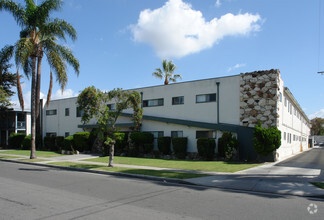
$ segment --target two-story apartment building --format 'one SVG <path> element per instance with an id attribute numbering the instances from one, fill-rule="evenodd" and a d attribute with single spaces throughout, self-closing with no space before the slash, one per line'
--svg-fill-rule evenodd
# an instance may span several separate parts
<path id="1" fill-rule="evenodd" d="M 141 130 L 153 133 L 156 138 L 160 136 L 183 137 L 188 137 L 188 152 L 197 152 L 196 142 L 198 137 L 205 137 L 217 139 L 221 136 L 223 131 L 230 131 L 236 135 L 240 143 L 240 149 L 239 153 L 241 159 L 253 159 L 257 156 L 253 149 L 252 139 L 253 135 L 253 127 L 260 121 L 263 127 L 276 126 L 282 131 L 282 145 L 277 151 L 277 158 L 281 159 L 306 149 L 310 128 L 309 120 L 289 90 L 284 87 L 279 70 L 271 70 L 267 71 L 260 71 L 225 77 L 221 77 L 164 85 L 133 89 L 141 94 L 144 115 Z M 81 131 L 94 128 L 96 123 L 93 119 L 88 125 L 81 125 L 81 114 L 76 105 L 77 97 L 59 100 L 53 100 L 48 107 L 44 106 L 43 117 L 43 135 L 52 135 L 67 136 Z M 132 125 L 130 118 L 132 112 L 130 109 L 125 111 L 118 121 L 118 125 L 122 131 L 128 131 Z M 114 109 L 114 103 L 108 103 L 110 108 Z"/>

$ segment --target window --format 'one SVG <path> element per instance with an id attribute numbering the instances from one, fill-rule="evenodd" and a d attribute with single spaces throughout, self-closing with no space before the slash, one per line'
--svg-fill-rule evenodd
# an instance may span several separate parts
<path id="1" fill-rule="evenodd" d="M 172 139 L 174 137 L 183 137 L 183 131 L 171 131 L 171 135 Z"/>
<path id="2" fill-rule="evenodd" d="M 84 113 L 83 110 L 79 109 L 79 107 L 77 107 L 76 110 L 76 117 L 82 117 Z"/>
<path id="3" fill-rule="evenodd" d="M 65 116 L 69 116 L 69 108 L 65 108 Z"/>
<path id="4" fill-rule="evenodd" d="M 283 93 L 279 92 L 279 101 L 282 102 L 282 94 Z"/>
<path id="5" fill-rule="evenodd" d="M 216 132 L 214 131 L 196 131 L 196 139 L 201 138 L 216 138 Z"/>
<path id="6" fill-rule="evenodd" d="M 57 110 L 55 109 L 53 110 L 46 110 L 46 115 L 48 116 L 52 115 L 56 115 L 57 114 Z"/>
<path id="7" fill-rule="evenodd" d="M 200 95 L 196 95 L 196 103 L 200 103 L 211 102 L 216 102 L 216 93 L 212 93 L 214 94 L 206 94 Z"/>
<path id="8" fill-rule="evenodd" d="M 172 100 L 172 105 L 175 105 L 184 104 L 184 96 L 180 96 L 178 97 L 173 97 Z"/>
<path id="9" fill-rule="evenodd" d="M 285 107 L 287 107 L 287 99 L 288 98 L 284 97 L 285 103 Z"/>
<path id="10" fill-rule="evenodd" d="M 160 99 L 153 99 L 147 100 L 143 100 L 143 107 L 150 107 L 159 106 L 163 106 L 164 104 L 164 99 L 162 98 L 158 98 Z"/>
<path id="11" fill-rule="evenodd" d="M 49 132 L 45 134 L 47 135 L 45 136 L 50 137 L 55 137 L 56 136 L 56 132 Z"/>
<path id="12" fill-rule="evenodd" d="M 286 132 L 284 132 L 284 140 L 286 140 Z"/>
<path id="13" fill-rule="evenodd" d="M 71 136 L 70 135 L 70 133 L 69 132 L 65 132 L 65 137 Z"/>
<path id="14" fill-rule="evenodd" d="M 108 104 L 107 107 L 108 107 L 110 111 L 114 111 L 115 109 L 115 104 Z"/>
<path id="15" fill-rule="evenodd" d="M 156 139 L 159 137 L 163 137 L 164 136 L 164 132 L 162 131 L 151 131 L 153 132 L 149 132 L 153 134 L 155 140 Z"/>

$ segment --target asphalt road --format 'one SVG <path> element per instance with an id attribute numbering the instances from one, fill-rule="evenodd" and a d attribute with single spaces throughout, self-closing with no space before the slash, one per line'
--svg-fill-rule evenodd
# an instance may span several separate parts
<path id="1" fill-rule="evenodd" d="M 322 145 L 311 150 L 297 155 L 275 165 L 276 166 L 295 167 L 303 168 L 320 169 L 324 172 L 324 148 Z"/>
<path id="2" fill-rule="evenodd" d="M 323 219 L 324 213 L 324 204 L 323 200 L 307 198 L 242 192 L 173 184 L 106 175 L 93 174 L 82 172 L 62 170 L 58 169 L 13 163 L 0 161 L 0 219 L 115 219 L 150 219 L 249 219 Z M 315 214 L 310 214 L 307 207 L 313 212 Z"/>

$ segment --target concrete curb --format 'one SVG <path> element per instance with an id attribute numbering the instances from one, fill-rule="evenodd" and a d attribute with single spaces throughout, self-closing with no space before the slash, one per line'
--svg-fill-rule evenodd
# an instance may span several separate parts
<path id="1" fill-rule="evenodd" d="M 283 196 L 285 195 L 302 197 L 315 198 L 324 199 L 324 195 L 302 195 L 291 192 L 273 192 L 257 190 L 242 189 L 234 187 L 222 186 L 214 186 L 192 183 L 185 180 L 171 178 L 167 178 L 151 176 L 144 175 L 138 174 L 133 174 L 117 172 L 106 171 L 96 170 L 92 170 L 81 168 L 67 167 L 55 165 L 37 163 L 22 161 L 4 159 L 0 159 L 0 161 L 16 163 L 24 164 L 29 165 L 34 165 L 44 167 L 54 168 L 64 170 L 83 172 L 92 173 L 96 174 L 109 175 L 139 179 L 168 183 L 178 184 L 201 187 L 210 188 L 221 189 L 231 191 L 237 191 L 251 193 L 274 194 Z"/>
<path id="2" fill-rule="evenodd" d="M 128 177 L 140 179 L 144 179 L 154 181 L 159 181 L 163 182 L 180 184 L 193 185 L 197 185 L 186 181 L 180 179 L 150 176 L 138 174 L 133 174 L 117 172 L 106 171 L 96 170 L 92 170 L 88 169 L 71 167 L 67 167 L 55 165 L 46 164 L 29 162 L 23 161 L 12 160 L 4 159 L 0 159 L 0 161 L 16 163 L 31 165 L 35 165 L 37 166 L 55 168 L 65 170 L 75 171 L 93 173 L 97 174 L 110 175 Z"/>

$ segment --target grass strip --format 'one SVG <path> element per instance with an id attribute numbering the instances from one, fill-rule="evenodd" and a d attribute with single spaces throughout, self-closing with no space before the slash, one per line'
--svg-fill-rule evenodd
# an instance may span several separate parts
<path id="1" fill-rule="evenodd" d="M 324 189 L 324 183 L 322 182 L 311 182 L 312 185 L 313 183 L 313 185 L 322 189 Z"/>
<path id="2" fill-rule="evenodd" d="M 177 160 L 155 159 L 144 158 L 126 157 L 114 156 L 114 163 L 117 164 L 135 165 L 146 166 L 165 168 L 178 169 L 189 170 L 202 171 L 223 172 L 227 172 L 231 173 L 247 169 L 258 166 L 264 163 L 245 163 L 235 162 L 213 161 L 199 161 Z M 83 160 L 85 161 L 101 162 L 108 163 L 108 157 L 97 157 L 99 158 L 88 159 Z"/>
<path id="3" fill-rule="evenodd" d="M 49 160 L 41 159 L 29 159 L 23 158 L 25 159 L 19 159 L 19 161 L 28 162 L 40 162 L 47 161 Z"/>
<path id="4" fill-rule="evenodd" d="M 21 157 L 12 156 L 6 155 L 5 155 L 0 155 L 0 159 L 16 159 Z"/>
<path id="5" fill-rule="evenodd" d="M 54 162 L 48 164 L 62 166 L 79 168 L 88 169 L 99 170 L 104 171 L 117 172 L 133 174 L 138 174 L 143 175 L 160 177 L 169 178 L 185 179 L 192 178 L 208 176 L 209 175 L 203 174 L 199 174 L 182 172 L 166 171 L 155 170 L 143 169 L 130 168 L 120 167 L 113 167 L 113 168 L 101 165 L 89 164 L 83 163 L 63 162 Z"/>
<path id="6" fill-rule="evenodd" d="M 8 150 L 6 151 L 1 151 L 0 153 L 3 154 L 7 154 L 20 155 L 29 156 L 30 154 L 30 150 Z M 64 155 L 55 152 L 47 151 L 36 151 L 36 155 L 40 157 L 55 157 L 62 156 Z"/>

